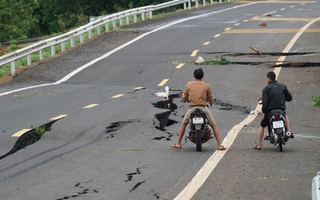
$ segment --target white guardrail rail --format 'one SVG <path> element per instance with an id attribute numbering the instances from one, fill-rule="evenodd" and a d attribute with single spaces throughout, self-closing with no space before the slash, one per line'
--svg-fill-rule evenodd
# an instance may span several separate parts
<path id="1" fill-rule="evenodd" d="M 11 76 L 15 76 L 16 72 L 16 66 L 18 60 L 26 57 L 28 66 L 38 60 L 32 60 L 32 55 L 38 52 L 39 54 L 39 59 L 42 60 L 45 58 L 44 51 L 46 48 L 50 49 L 50 54 L 52 58 L 56 53 L 56 46 L 60 45 L 62 53 L 66 50 L 66 42 L 70 40 L 70 47 L 74 47 L 76 44 L 76 38 L 80 39 L 80 43 L 84 43 L 84 39 L 92 39 L 94 29 L 97 33 L 97 34 L 101 34 L 101 29 L 104 25 L 106 33 L 109 31 L 109 24 L 112 24 L 112 29 L 116 29 L 118 25 L 119 26 L 124 25 L 124 19 L 126 24 L 130 24 L 133 18 L 133 23 L 136 23 L 138 20 L 138 16 L 141 16 L 141 20 L 144 21 L 148 18 L 152 19 L 153 10 L 154 11 L 173 6 L 181 4 L 184 4 L 184 9 L 191 9 L 192 2 L 195 2 L 196 9 L 199 6 L 198 1 L 202 1 L 202 5 L 205 6 L 207 0 L 175 0 L 160 4 L 136 8 L 124 11 L 93 19 L 91 19 L 91 22 L 67 33 L 38 42 L 31 45 L 10 53 L 4 55 L 0 57 L 0 68 L 6 65 L 10 65 L 11 71 Z M 211 5 L 214 0 L 210 0 Z M 218 1 L 221 3 L 221 0 Z"/>
<path id="2" fill-rule="evenodd" d="M 320 200 L 320 170 L 314 178 L 313 177 L 312 184 L 312 200 Z"/>

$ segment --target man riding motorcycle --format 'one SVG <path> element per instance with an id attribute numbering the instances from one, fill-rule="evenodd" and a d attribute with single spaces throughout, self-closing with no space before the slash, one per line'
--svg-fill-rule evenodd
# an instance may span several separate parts
<path id="1" fill-rule="evenodd" d="M 262 94 L 262 118 L 258 132 L 258 140 L 256 145 L 254 149 L 259 150 L 261 150 L 262 139 L 264 134 L 264 128 L 268 126 L 269 121 L 268 120 L 269 115 L 272 110 L 279 109 L 285 112 L 286 107 L 284 102 L 288 101 L 288 102 L 292 100 L 292 96 L 288 89 L 286 85 L 278 82 L 276 80 L 276 74 L 272 71 L 271 71 L 267 73 L 267 79 L 268 85 L 263 89 Z M 290 132 L 289 121 L 287 114 L 285 120 L 285 125 L 288 131 L 289 132 Z M 294 137 L 292 133 L 289 133 L 291 139 Z"/>
<path id="2" fill-rule="evenodd" d="M 201 110 L 206 113 L 207 117 L 208 117 L 209 123 L 213 130 L 217 143 L 217 150 L 226 150 L 226 148 L 221 145 L 221 140 L 219 130 L 217 125 L 207 105 L 208 101 L 211 107 L 214 101 L 214 98 L 211 91 L 210 85 L 206 82 L 202 81 L 204 74 L 202 68 L 197 68 L 199 69 L 194 70 L 194 76 L 195 80 L 188 82 L 185 88 L 185 90 L 182 94 L 182 103 L 189 102 L 189 107 L 185 115 L 179 131 L 178 142 L 170 147 L 177 149 L 181 149 L 181 143 L 186 127 L 189 122 L 189 118 L 193 107 L 201 107 Z"/>

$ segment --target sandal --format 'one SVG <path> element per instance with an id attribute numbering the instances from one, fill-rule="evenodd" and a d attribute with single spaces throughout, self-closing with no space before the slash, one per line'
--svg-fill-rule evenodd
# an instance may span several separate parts
<path id="1" fill-rule="evenodd" d="M 257 146 L 257 145 L 253 148 L 256 150 L 262 150 L 262 148 Z"/>
<path id="2" fill-rule="evenodd" d="M 181 149 L 181 145 L 179 145 L 175 143 L 176 144 L 174 144 L 170 147 L 173 149 Z"/>
<path id="3" fill-rule="evenodd" d="M 217 148 L 218 151 L 223 151 L 227 149 L 222 145 L 220 145 L 222 146 Z"/>

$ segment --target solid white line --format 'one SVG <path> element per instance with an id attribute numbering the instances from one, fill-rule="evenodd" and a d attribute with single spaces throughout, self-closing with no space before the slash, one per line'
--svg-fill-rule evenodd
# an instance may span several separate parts
<path id="1" fill-rule="evenodd" d="M 22 91 L 30 89 L 42 87 L 46 86 L 50 86 L 60 84 L 66 81 L 77 74 L 78 73 L 85 69 L 101 60 L 106 58 L 118 51 L 145 37 L 153 33 L 161 30 L 171 26 L 177 24 L 190 20 L 210 15 L 235 9 L 259 3 L 257 2 L 247 4 L 239 5 L 229 8 L 200 15 L 187 18 L 176 21 L 163 26 L 146 33 L 145 33 L 130 41 L 122 45 L 107 53 L 100 57 L 95 59 L 88 63 L 80 67 L 67 75 L 61 79 L 53 83 L 38 85 L 22 88 L 2 93 L 0 93 L 0 97 L 3 96 Z"/>
<path id="2" fill-rule="evenodd" d="M 176 200 L 187 200 L 191 199 L 198 190 L 203 184 L 215 168 L 217 165 L 227 152 L 228 151 L 215 151 L 214 153 L 207 161 L 204 165 L 198 172 L 188 185 L 173 199 Z M 234 126 L 228 133 L 222 143 L 225 146 L 229 149 L 242 128 L 252 122 L 256 117 L 261 109 L 261 105 L 258 104 L 253 114 L 251 114 L 239 124 Z M 298 39 L 308 27 L 315 22 L 320 19 L 320 17 L 310 22 L 302 28 L 300 30 L 290 41 L 286 47 L 283 51 L 283 53 L 288 53 Z M 278 77 L 281 71 L 281 67 L 277 67 L 274 71 Z M 281 63 L 285 60 L 286 56 L 280 56 L 277 63 Z"/>

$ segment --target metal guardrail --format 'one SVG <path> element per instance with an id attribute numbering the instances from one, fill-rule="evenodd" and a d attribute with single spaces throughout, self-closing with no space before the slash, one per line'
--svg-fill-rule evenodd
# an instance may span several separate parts
<path id="1" fill-rule="evenodd" d="M 39 59 L 42 60 L 44 59 L 44 49 L 50 48 L 50 55 L 53 56 L 56 54 L 56 46 L 60 45 L 61 52 L 65 51 L 66 47 L 66 42 L 70 40 L 70 46 L 73 47 L 76 45 L 76 37 L 80 38 L 80 43 L 83 43 L 85 39 L 85 34 L 87 34 L 88 40 L 92 38 L 93 31 L 96 30 L 98 34 L 101 34 L 101 27 L 105 26 L 105 32 L 109 31 L 109 24 L 112 23 L 112 29 L 116 29 L 118 26 L 122 26 L 124 23 L 124 18 L 126 24 L 130 24 L 132 19 L 135 24 L 138 20 L 138 16 L 142 15 L 141 16 L 141 20 L 143 21 L 147 18 L 152 19 L 153 10 L 154 11 L 173 6 L 181 4 L 184 4 L 184 9 L 190 9 L 192 2 L 196 2 L 196 9 L 198 6 L 198 1 L 202 1 L 200 0 L 175 0 L 160 4 L 136 8 L 101 17 L 98 17 L 98 19 L 92 21 L 86 25 L 80 27 L 67 33 L 48 39 L 35 43 L 31 45 L 10 53 L 0 57 L 0 67 L 5 65 L 10 64 L 11 70 L 11 76 L 15 76 L 16 72 L 16 64 L 17 60 L 21 59 L 26 57 L 28 66 L 32 64 L 32 54 L 39 51 Z M 203 6 L 207 5 L 206 4 L 206 0 L 202 0 Z M 213 0 L 209 1 L 213 4 Z"/>
<path id="2" fill-rule="evenodd" d="M 313 177 L 312 184 L 312 200 L 320 200 L 320 170 L 314 178 Z"/>

